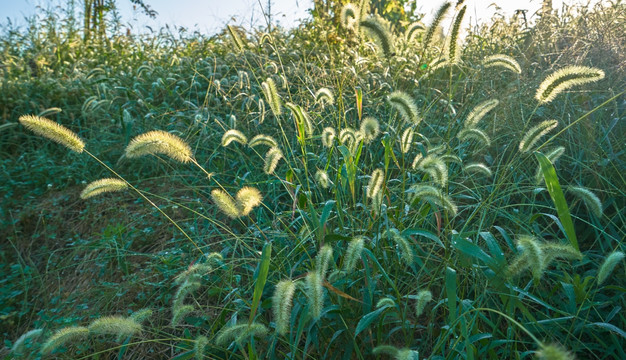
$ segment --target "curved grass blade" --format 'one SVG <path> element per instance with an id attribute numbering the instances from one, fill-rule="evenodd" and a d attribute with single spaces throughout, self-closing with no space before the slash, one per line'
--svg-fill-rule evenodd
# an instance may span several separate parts
<path id="1" fill-rule="evenodd" d="M 259 266 L 255 284 L 249 322 L 251 324 L 255 316 L 268 275 L 271 256 L 271 243 L 265 243 L 262 251 L 261 260 Z"/>

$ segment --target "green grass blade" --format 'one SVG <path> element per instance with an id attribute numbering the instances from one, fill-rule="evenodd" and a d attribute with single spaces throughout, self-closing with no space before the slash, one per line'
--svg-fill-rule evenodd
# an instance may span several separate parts
<path id="1" fill-rule="evenodd" d="M 268 275 L 271 256 L 271 243 L 267 242 L 264 246 L 262 251 L 261 260 L 258 271 L 253 295 L 253 299 L 249 321 L 250 325 L 253 322 L 261 297 Z"/>
<path id="2" fill-rule="evenodd" d="M 540 164 L 542 173 L 550 196 L 557 210 L 558 216 L 565 230 L 566 235 L 572 246 L 579 251 L 579 247 L 569 209 L 562 190 L 554 167 L 548 158 L 543 154 L 539 152 L 534 152 Z"/>
<path id="3" fill-rule="evenodd" d="M 456 270 L 455 270 L 447 266 L 445 276 L 445 284 L 447 299 L 447 303 L 449 311 L 449 320 L 451 324 L 456 323 L 457 311 L 456 312 L 457 305 L 457 289 L 456 274 Z"/>

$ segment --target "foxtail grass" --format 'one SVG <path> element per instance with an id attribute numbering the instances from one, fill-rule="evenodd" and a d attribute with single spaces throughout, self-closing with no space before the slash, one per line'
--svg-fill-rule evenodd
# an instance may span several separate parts
<path id="1" fill-rule="evenodd" d="M 247 137 L 241 132 L 237 130 L 233 129 L 226 131 L 222 137 L 221 144 L 221 145 L 225 147 L 232 143 L 233 142 L 237 142 L 243 145 L 246 145 L 248 141 Z"/>
<path id="2" fill-rule="evenodd" d="M 83 190 L 80 195 L 80 199 L 86 199 L 108 192 L 114 192 L 126 190 L 128 186 L 126 182 L 119 179 L 113 178 L 104 178 L 92 182 L 87 185 Z"/>
<path id="3" fill-rule="evenodd" d="M 518 62 L 513 58 L 507 55 L 501 54 L 497 54 L 495 55 L 489 56 L 483 60 L 483 66 L 486 68 L 496 67 L 500 67 L 521 75 L 521 68 Z"/>
<path id="4" fill-rule="evenodd" d="M 70 150 L 78 153 L 82 153 L 85 147 L 84 141 L 77 136 L 74 132 L 59 124 L 46 118 L 32 115 L 24 115 L 19 117 L 19 122 L 28 129 L 38 135 L 45 137 L 66 147 Z"/>
<path id="5" fill-rule="evenodd" d="M 566 189 L 570 193 L 581 199 L 589 211 L 597 217 L 601 219 L 603 212 L 603 206 L 601 201 L 598 196 L 588 189 L 583 187 L 570 186 Z"/>
<path id="6" fill-rule="evenodd" d="M 483 119 L 485 115 L 496 107 L 500 102 L 496 99 L 490 99 L 480 103 L 473 108 L 467 117 L 464 123 L 464 127 L 467 129 L 469 128 L 473 128 Z"/>
<path id="7" fill-rule="evenodd" d="M 289 330 L 292 303 L 295 290 L 295 282 L 292 280 L 283 280 L 277 284 L 272 298 L 273 314 L 274 320 L 276 324 L 276 331 L 281 335 L 287 334 Z"/>
<path id="8" fill-rule="evenodd" d="M 184 163 L 192 161 L 193 157 L 191 149 L 188 144 L 184 142 L 181 138 L 164 131 L 157 130 L 148 132 L 140 135 L 134 138 L 125 149 L 125 158 L 135 158 L 150 155 L 163 154 L 177 161 Z"/>
<path id="9" fill-rule="evenodd" d="M 364 248 L 365 238 L 361 236 L 356 236 L 350 241 L 346 250 L 343 262 L 343 268 L 346 273 L 350 273 L 355 269 L 357 262 L 361 257 Z"/>
<path id="10" fill-rule="evenodd" d="M 572 87 L 598 81 L 604 78 L 605 74 L 602 70 L 595 68 L 583 66 L 568 66 L 556 71 L 547 77 L 540 85 L 536 93 L 535 98 L 540 104 L 548 103 L 555 99 L 560 93 Z"/>
<path id="11" fill-rule="evenodd" d="M 50 353 L 62 346 L 66 345 L 68 343 L 77 343 L 82 341 L 89 336 L 89 329 L 86 327 L 67 327 L 61 329 L 57 331 L 51 336 L 47 340 L 42 346 L 41 353 L 45 355 Z"/>
<path id="12" fill-rule="evenodd" d="M 394 52 L 394 41 L 393 36 L 384 23 L 383 25 L 382 19 L 378 18 L 375 16 L 370 16 L 366 19 L 361 21 L 359 24 L 361 28 L 366 30 L 369 35 L 373 38 L 375 43 L 380 50 L 383 55 L 388 58 L 392 56 Z"/>
<path id="13" fill-rule="evenodd" d="M 527 152 L 531 151 L 533 147 L 540 139 L 542 137 L 551 131 L 558 126 L 558 120 L 546 120 L 538 124 L 527 131 L 520 142 L 519 147 L 519 152 Z"/>
<path id="14" fill-rule="evenodd" d="M 283 154 L 281 150 L 277 147 L 273 147 L 269 149 L 265 156 L 264 167 L 264 172 L 269 175 L 274 173 L 279 161 L 283 158 Z"/>
<path id="15" fill-rule="evenodd" d="M 389 95 L 388 101 L 401 115 L 405 122 L 412 123 L 417 125 L 421 120 L 418 115 L 418 111 L 416 106 L 411 96 L 401 91 L 395 91 Z"/>
<path id="16" fill-rule="evenodd" d="M 270 106 L 272 112 L 277 119 L 282 113 L 282 109 L 281 100 L 278 94 L 277 89 L 275 83 L 272 78 L 267 78 L 267 80 L 261 84 L 263 93 L 267 102 Z"/>
<path id="17" fill-rule="evenodd" d="M 601 284 L 605 282 L 618 264 L 623 260 L 625 256 L 624 252 L 619 251 L 615 251 L 608 255 L 605 259 L 599 269 L 597 277 L 598 284 Z"/>

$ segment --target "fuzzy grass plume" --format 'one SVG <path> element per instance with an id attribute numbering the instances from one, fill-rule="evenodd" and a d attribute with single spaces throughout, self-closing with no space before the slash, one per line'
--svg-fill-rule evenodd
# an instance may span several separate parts
<path id="1" fill-rule="evenodd" d="M 204 353 L 208 344 L 209 341 L 207 337 L 201 335 L 196 338 L 194 346 L 194 355 L 195 359 L 200 360 L 204 359 L 205 358 Z"/>
<path id="2" fill-rule="evenodd" d="M 269 146 L 270 148 L 274 147 L 278 147 L 278 143 L 276 141 L 273 137 L 266 135 L 260 134 L 255 136 L 248 142 L 248 146 L 250 147 L 254 147 L 258 146 L 263 145 Z"/>
<path id="3" fill-rule="evenodd" d="M 558 126 L 558 120 L 546 120 L 538 124 L 527 131 L 520 142 L 519 147 L 519 152 L 529 152 L 533 147 L 539 140 L 539 139 Z"/>
<path id="4" fill-rule="evenodd" d="M 418 292 L 415 306 L 416 316 L 419 317 L 423 312 L 428 302 L 432 301 L 432 293 L 428 290 L 422 290 Z"/>
<path id="5" fill-rule="evenodd" d="M 540 349 L 536 353 L 537 358 L 541 360 L 574 360 L 575 358 L 573 354 L 568 351 L 560 345 L 554 344 L 540 344 Z"/>
<path id="6" fill-rule="evenodd" d="M 407 28 L 405 32 L 405 40 L 408 42 L 413 42 L 417 36 L 418 34 L 422 33 L 427 29 L 421 21 L 417 21 L 412 23 L 407 27 Z"/>
<path id="7" fill-rule="evenodd" d="M 388 100 L 391 105 L 400 113 L 402 117 L 406 122 L 413 123 L 417 125 L 421 120 L 418 115 L 418 111 L 416 106 L 411 96 L 404 92 L 400 91 L 395 91 L 390 94 Z"/>
<path id="8" fill-rule="evenodd" d="M 180 138 L 174 135 L 164 131 L 157 130 L 142 134 L 134 138 L 125 149 L 125 157 L 130 158 L 135 158 L 147 155 L 163 154 L 179 162 L 186 163 L 193 159 L 191 147 Z"/>
<path id="9" fill-rule="evenodd" d="M 501 54 L 497 54 L 488 57 L 483 60 L 483 66 L 486 68 L 496 67 L 500 67 L 521 75 L 521 68 L 518 62 L 513 58 L 507 55 Z"/>
<path id="10" fill-rule="evenodd" d="M 320 318 L 323 307 L 324 300 L 323 283 L 323 279 L 318 271 L 312 271 L 308 273 L 305 279 L 306 293 L 308 297 L 309 309 L 312 318 L 316 320 Z"/>
<path id="11" fill-rule="evenodd" d="M 331 127 L 327 127 L 323 129 L 321 137 L 322 141 L 322 145 L 327 148 L 329 148 L 333 146 L 334 140 L 336 136 L 336 131 Z"/>
<path id="12" fill-rule="evenodd" d="M 599 269 L 597 277 L 598 284 L 604 283 L 615 268 L 624 258 L 625 256 L 624 252 L 618 251 L 613 251 L 610 255 L 606 257 Z"/>
<path id="13" fill-rule="evenodd" d="M 226 147 L 233 142 L 237 142 L 243 145 L 246 145 L 248 141 L 247 137 L 240 131 L 233 129 L 226 131 L 222 137 L 221 144 L 224 147 Z"/>
<path id="14" fill-rule="evenodd" d="M 467 129 L 475 127 L 485 115 L 496 107 L 500 102 L 496 99 L 490 99 L 480 103 L 473 108 L 467 117 L 464 123 L 464 127 Z"/>
<path id="15" fill-rule="evenodd" d="M 11 353 L 15 355 L 21 355 L 24 349 L 24 346 L 27 341 L 35 339 L 39 337 L 43 334 L 43 329 L 34 329 L 25 333 L 18 338 L 14 343 L 11 349 Z"/>
<path id="16" fill-rule="evenodd" d="M 316 257 L 316 265 L 315 270 L 319 273 L 322 280 L 325 279 L 329 267 L 331 263 L 334 265 L 333 253 L 333 249 L 330 245 L 326 244 L 320 249 Z"/>
<path id="17" fill-rule="evenodd" d="M 436 155 L 428 155 L 418 162 L 415 168 L 426 173 L 429 175 L 430 179 L 441 187 L 445 187 L 448 181 L 448 169 L 446 163 Z"/>
<path id="18" fill-rule="evenodd" d="M 598 81 L 604 78 L 605 74 L 602 70 L 595 68 L 583 66 L 567 66 L 567 67 L 557 70 L 546 78 L 540 85 L 536 93 L 535 98 L 540 104 L 548 103 L 555 99 L 560 93 L 572 87 Z"/>
<path id="19" fill-rule="evenodd" d="M 477 128 L 464 128 L 457 134 L 457 138 L 462 141 L 474 140 L 480 143 L 484 146 L 490 146 L 491 142 L 489 136 L 483 131 Z"/>
<path id="20" fill-rule="evenodd" d="M 269 175 L 273 174 L 277 166 L 279 161 L 283 158 L 283 154 L 281 150 L 277 147 L 272 147 L 274 148 L 269 149 L 265 156 L 264 167 L 264 172 Z"/>
<path id="21" fill-rule="evenodd" d="M 363 140 L 365 144 L 369 143 L 377 138 L 381 130 L 380 129 L 379 121 L 372 117 L 365 117 L 361 122 L 360 131 L 363 136 Z"/>
<path id="22" fill-rule="evenodd" d="M 276 324 L 276 330 L 280 335 L 284 335 L 288 333 L 291 314 L 292 301 L 295 290 L 295 282 L 292 280 L 283 280 L 276 285 L 272 300 L 274 320 Z"/>
<path id="23" fill-rule="evenodd" d="M 262 200 L 262 195 L 258 189 L 251 187 L 244 187 L 238 191 L 238 192 L 234 200 L 228 193 L 220 189 L 214 189 L 211 193 L 211 197 L 220 210 L 229 217 L 233 219 L 248 215 L 254 208 L 261 204 Z"/>
<path id="24" fill-rule="evenodd" d="M 363 20 L 359 23 L 360 27 L 366 30 L 369 35 L 373 38 L 375 43 L 385 57 L 389 58 L 393 55 L 394 51 L 394 40 L 392 35 L 381 19 L 374 16 L 369 16 L 367 19 Z"/>
<path id="25" fill-rule="evenodd" d="M 80 199 L 87 199 L 101 194 L 107 192 L 113 192 L 122 191 L 128 188 L 127 182 L 118 179 L 112 178 L 104 178 L 92 182 L 87 185 L 83 190 L 80 195 Z"/>
<path id="26" fill-rule="evenodd" d="M 566 190 L 582 200 L 585 205 L 596 217 L 601 218 L 603 213 L 603 206 L 601 201 L 596 194 L 586 188 L 582 187 L 570 186 Z"/>
<path id="27" fill-rule="evenodd" d="M 410 202 L 414 203 L 419 200 L 429 201 L 447 210 L 452 216 L 456 215 L 458 211 L 457 207 L 451 199 L 439 189 L 435 187 L 430 185 L 420 184 L 416 184 L 411 186 L 408 191 L 411 195 Z"/>
<path id="28" fill-rule="evenodd" d="M 72 151 L 79 153 L 82 153 L 85 147 L 85 143 L 74 132 L 59 124 L 46 118 L 33 115 L 24 115 L 19 117 L 18 121 L 28 129 L 38 135 L 45 137 L 66 147 Z"/>
<path id="29" fill-rule="evenodd" d="M 372 173 L 369 181 L 366 194 L 368 198 L 372 199 L 376 197 L 381 190 L 385 179 L 384 173 L 382 169 L 375 169 Z"/>
<path id="30" fill-rule="evenodd" d="M 59 330 L 54 333 L 43 345 L 41 349 L 41 353 L 45 355 L 50 353 L 62 346 L 68 343 L 76 343 L 83 340 L 89 336 L 89 329 L 86 327 L 67 327 Z"/>
<path id="31" fill-rule="evenodd" d="M 99 335 L 114 335 L 121 338 L 131 336 L 142 332 L 142 326 L 133 319 L 120 316 L 106 316 L 93 321 L 88 327 L 90 334 Z"/>
<path id="32" fill-rule="evenodd" d="M 348 29 L 356 30 L 355 28 L 358 23 L 358 18 L 360 18 L 360 10 L 355 4 L 351 3 L 347 3 L 342 7 L 340 15 L 340 23 L 343 28 Z"/>
<path id="33" fill-rule="evenodd" d="M 262 88 L 262 91 L 264 95 L 266 100 L 270 106 L 272 112 L 277 119 L 282 113 L 282 109 L 281 100 L 278 94 L 277 90 L 276 85 L 272 78 L 267 78 L 267 80 L 261 84 Z"/>
<path id="34" fill-rule="evenodd" d="M 403 236 L 400 233 L 397 229 L 393 228 L 385 231 L 382 235 L 382 237 L 393 241 L 398 248 L 401 259 L 408 265 L 413 264 L 414 260 L 414 256 L 412 248 L 410 242 Z"/>
<path id="35" fill-rule="evenodd" d="M 471 163 L 464 166 L 464 171 L 465 171 L 469 173 L 478 173 L 488 177 L 490 177 L 493 175 L 492 172 L 485 164 L 481 163 Z"/>
<path id="36" fill-rule="evenodd" d="M 330 180 L 327 173 L 326 172 L 322 170 L 318 170 L 315 175 L 315 178 L 316 182 L 321 188 L 326 189 L 330 186 Z"/>
<path id="37" fill-rule="evenodd" d="M 461 48 L 458 42 L 459 42 L 459 37 L 460 27 L 464 17 L 466 10 L 467 6 L 463 6 L 458 13 L 453 23 L 452 29 L 449 35 L 446 47 L 448 52 L 446 53 L 449 64 L 460 64 Z"/>
<path id="38" fill-rule="evenodd" d="M 240 346 L 244 345 L 246 341 L 253 337 L 264 337 L 268 332 L 267 328 L 264 325 L 256 323 L 248 324 L 246 323 L 229 326 L 224 328 L 220 331 L 215 339 L 216 345 L 224 347 L 228 346 L 230 342 L 235 341 Z"/>
<path id="39" fill-rule="evenodd" d="M 322 104 L 322 106 L 329 105 L 334 105 L 335 101 L 335 100 L 334 96 L 331 90 L 327 88 L 320 88 L 315 94 L 315 96 L 316 102 Z"/>
<path id="40" fill-rule="evenodd" d="M 400 145 L 402 153 L 407 154 L 410 150 L 413 142 L 414 132 L 415 134 L 414 129 L 413 127 L 408 127 L 410 128 L 405 129 L 401 137 L 401 143 Z"/>
<path id="41" fill-rule="evenodd" d="M 433 20 L 428 28 L 424 37 L 423 44 L 423 49 L 428 50 L 435 34 L 437 29 L 451 6 L 451 2 L 445 2 L 438 10 Z"/>
<path id="42" fill-rule="evenodd" d="M 346 250 L 343 262 L 344 272 L 348 273 L 352 272 L 356 266 L 357 262 L 361 257 L 362 252 L 364 248 L 365 238 L 362 236 L 356 236 L 350 241 Z"/>

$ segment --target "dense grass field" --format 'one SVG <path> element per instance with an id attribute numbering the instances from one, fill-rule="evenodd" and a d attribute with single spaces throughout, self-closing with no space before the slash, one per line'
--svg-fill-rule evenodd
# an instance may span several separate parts
<path id="1" fill-rule="evenodd" d="M 618 0 L 591 8 L 573 7 L 527 19 L 499 17 L 460 36 L 467 26 L 462 2 L 444 3 L 431 23 L 386 20 L 361 1 L 314 17 L 293 30 L 228 27 L 215 37 L 168 29 L 142 36 L 126 34 L 113 20 L 99 36 L 85 37 L 73 11 L 44 13 L 23 29 L 5 25 L 0 36 L 0 331 L 4 340 L 1 358 L 141 359 L 626 359 L 626 270 L 624 264 L 626 228 L 626 36 L 626 4 Z M 449 28 L 439 26 L 444 16 L 454 20 Z"/>

